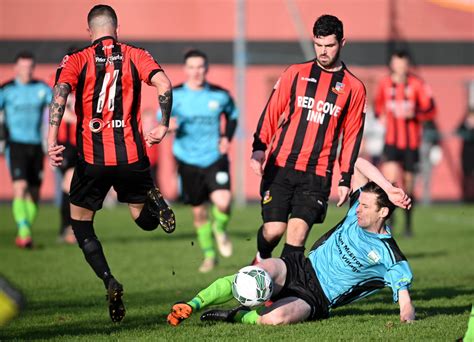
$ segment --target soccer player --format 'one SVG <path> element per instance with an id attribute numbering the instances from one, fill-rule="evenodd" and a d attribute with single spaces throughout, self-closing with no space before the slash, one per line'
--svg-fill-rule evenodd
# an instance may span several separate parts
<path id="1" fill-rule="evenodd" d="M 338 183 L 339 207 L 347 200 L 355 161 L 358 155 L 362 138 L 365 113 L 366 92 L 363 83 L 354 76 L 340 59 L 340 52 L 345 43 L 342 21 L 331 15 L 323 15 L 316 20 L 313 29 L 313 39 L 316 55 L 314 60 L 289 66 L 283 73 L 274 88 L 260 118 L 254 137 L 253 152 L 250 163 L 253 171 L 262 176 L 261 186 L 263 226 L 259 230 L 257 236 L 258 252 L 254 262 L 270 257 L 286 230 L 287 236 L 282 255 L 297 251 L 304 251 L 305 240 L 313 224 L 324 222 L 339 140 L 342 136 L 339 165 L 342 176 Z M 265 169 L 262 168 L 269 150 Z"/>
<path id="2" fill-rule="evenodd" d="M 238 114 L 233 100 L 228 91 L 214 84 L 209 83 L 206 78 L 209 67 L 207 56 L 200 50 L 191 50 L 184 55 L 184 71 L 187 78 L 186 82 L 173 88 L 174 101 L 172 111 L 172 126 L 176 131 L 173 147 L 173 152 L 178 164 L 178 171 L 181 178 L 184 201 L 192 206 L 193 222 L 196 229 L 199 244 L 204 255 L 204 260 L 198 270 L 203 273 L 211 271 L 217 263 L 217 255 L 214 245 L 215 237 L 220 254 L 226 258 L 232 255 L 232 244 L 226 232 L 226 228 L 229 221 L 232 197 L 230 189 L 231 183 L 229 168 L 228 154 L 230 143 L 236 129 Z M 211 203 L 211 219 L 208 212 L 206 203 L 209 199 Z M 221 133 L 221 118 L 225 119 L 224 129 Z"/>
<path id="3" fill-rule="evenodd" d="M 147 51 L 117 41 L 118 18 L 112 7 L 105 5 L 96 5 L 90 11 L 87 18 L 89 31 L 92 44 L 82 50 L 66 55 L 58 68 L 53 99 L 50 106 L 50 116 L 48 138 L 48 152 L 52 166 L 61 166 L 65 147 L 57 144 L 58 130 L 64 113 L 68 95 L 74 90 L 76 96 L 75 111 L 77 118 L 77 128 L 76 137 L 79 159 L 75 168 L 70 191 L 71 213 L 71 225 L 79 246 L 92 269 L 103 282 L 107 291 L 109 313 L 112 321 L 120 322 L 126 314 L 122 299 L 123 287 L 113 276 L 93 227 L 93 219 L 97 210 L 101 209 L 104 198 L 112 185 L 117 192 L 119 201 L 128 203 L 131 215 L 137 225 L 144 230 L 151 231 L 159 225 L 169 234 L 175 230 L 175 216 L 164 200 L 159 190 L 155 188 L 151 177 L 145 144 L 152 145 L 160 142 L 167 133 L 172 103 L 171 83 L 160 66 Z M 140 116 L 141 81 L 157 88 L 158 98 L 163 115 L 159 125 L 143 137 Z"/>
<path id="4" fill-rule="evenodd" d="M 392 182 L 397 182 L 399 175 L 402 175 L 403 187 L 412 199 L 414 188 L 415 175 L 417 168 L 421 138 L 422 122 L 433 120 L 436 110 L 430 88 L 421 78 L 410 72 L 410 57 L 405 51 L 397 51 L 392 54 L 390 61 L 390 74 L 380 80 L 376 94 L 374 107 L 376 116 L 382 120 L 386 129 L 383 157 L 384 162 L 382 168 L 384 175 Z M 406 218 L 405 223 L 405 236 L 412 236 L 412 210 L 405 211 Z"/>
<path id="5" fill-rule="evenodd" d="M 409 290 L 412 279 L 412 273 L 406 259 L 391 235 L 391 230 L 386 224 L 396 205 L 403 208 L 410 208 L 410 199 L 402 190 L 391 185 L 374 166 L 360 157 L 356 162 L 350 208 L 343 220 L 316 241 L 307 257 L 302 253 L 293 253 L 282 257 L 264 260 L 258 265 L 269 273 L 273 281 L 272 306 L 253 309 L 239 307 L 232 310 L 209 310 L 200 317 L 204 321 L 221 321 L 271 325 L 295 323 L 308 320 L 325 319 L 329 317 L 330 310 L 363 298 L 376 292 L 386 286 L 391 288 L 394 301 L 400 303 L 400 321 L 407 322 L 415 320 L 415 311 L 410 299 Z M 189 302 L 175 304 L 168 316 L 168 323 L 176 326 L 193 313 L 210 305 L 223 303 L 232 299 L 232 284 L 235 274 L 219 279 L 201 292 Z"/>
<path id="6" fill-rule="evenodd" d="M 32 78 L 35 65 L 35 60 L 33 54 L 29 52 L 22 52 L 15 57 L 15 79 L 5 83 L 0 88 L 1 96 L 0 107 L 5 113 L 5 126 L 7 133 L 7 158 L 13 183 L 13 202 L 12 207 L 13 215 L 18 230 L 15 242 L 19 248 L 31 248 L 33 245 L 31 228 L 35 219 L 38 209 L 39 192 L 43 175 L 43 163 L 44 155 L 42 147 L 42 121 L 44 109 L 51 100 L 52 92 L 46 83 Z"/>

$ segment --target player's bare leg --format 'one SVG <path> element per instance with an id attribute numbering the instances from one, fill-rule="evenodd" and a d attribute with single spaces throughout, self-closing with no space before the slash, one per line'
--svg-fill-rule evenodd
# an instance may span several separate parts
<path id="1" fill-rule="evenodd" d="M 280 222 L 276 221 L 274 222 L 267 222 L 263 224 L 260 228 L 257 233 L 257 246 L 258 252 L 255 258 L 252 262 L 253 265 L 265 259 L 271 258 L 273 250 L 278 244 L 281 239 L 287 228 L 287 222 Z"/>
<path id="2" fill-rule="evenodd" d="M 230 218 L 230 208 L 232 199 L 232 195 L 230 190 L 217 190 L 213 191 L 210 195 L 211 202 L 213 203 L 212 212 L 213 221 L 212 224 L 212 230 L 217 243 L 218 249 L 220 253 L 223 257 L 230 257 L 232 254 L 233 247 L 231 242 L 227 233 L 227 225 Z"/>
<path id="3" fill-rule="evenodd" d="M 304 247 L 309 231 L 309 227 L 307 223 L 303 220 L 299 218 L 291 218 L 288 223 L 286 241 L 286 243 L 282 252 L 282 256 L 295 252 L 304 252 Z"/>
<path id="4" fill-rule="evenodd" d="M 122 300 L 123 292 L 123 287 L 112 275 L 103 251 L 102 246 L 95 233 L 93 226 L 93 219 L 95 215 L 94 211 L 71 204 L 71 222 L 72 228 L 79 246 L 83 252 L 86 260 L 98 277 L 102 280 L 107 291 L 107 297 L 110 317 L 113 322 L 119 322 L 125 317 L 125 308 Z"/>
<path id="5" fill-rule="evenodd" d="M 311 308 L 307 302 L 297 297 L 286 297 L 275 302 L 269 307 L 262 310 L 261 315 L 257 320 L 256 324 L 267 325 L 275 325 L 290 324 L 305 321 L 310 316 Z"/>

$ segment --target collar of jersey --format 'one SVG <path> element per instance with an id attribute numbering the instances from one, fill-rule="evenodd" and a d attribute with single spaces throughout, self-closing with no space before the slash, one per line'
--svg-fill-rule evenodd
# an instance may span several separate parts
<path id="1" fill-rule="evenodd" d="M 97 44 L 104 40 L 110 39 L 114 41 L 115 43 L 116 39 L 114 37 L 110 36 L 105 36 L 100 38 L 99 38 L 95 40 L 92 44 L 93 45 Z"/>
<path id="2" fill-rule="evenodd" d="M 316 58 L 315 57 L 314 61 L 319 69 L 323 72 L 330 73 L 330 74 L 343 73 L 346 68 L 347 68 L 344 62 L 342 61 L 341 60 L 341 65 L 342 65 L 341 69 L 336 71 L 329 71 L 325 69 L 322 68 L 317 62 Z"/>
<path id="3" fill-rule="evenodd" d="M 187 90 L 191 91 L 198 92 L 206 90 L 208 90 L 210 87 L 208 82 L 205 82 L 203 88 L 198 90 L 190 88 L 186 82 L 184 82 L 184 86 Z"/>
<path id="4" fill-rule="evenodd" d="M 359 226 L 364 232 L 364 233 L 369 235 L 370 236 L 375 236 L 381 239 L 387 239 L 392 238 L 392 233 L 390 227 L 387 225 L 385 225 L 385 229 L 387 233 L 388 234 L 381 234 L 377 233 L 369 232 Z"/>

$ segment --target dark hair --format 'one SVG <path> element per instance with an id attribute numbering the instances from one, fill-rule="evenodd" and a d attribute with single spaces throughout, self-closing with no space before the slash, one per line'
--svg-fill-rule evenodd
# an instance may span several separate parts
<path id="1" fill-rule="evenodd" d="M 378 185 L 372 181 L 370 181 L 362 187 L 361 191 L 368 193 L 372 193 L 376 195 L 376 202 L 379 209 L 383 207 L 387 207 L 389 211 L 387 216 L 385 218 L 386 221 L 392 214 L 396 207 L 389 199 L 388 196 L 384 190 Z"/>
<path id="2" fill-rule="evenodd" d="M 34 63 L 35 61 L 35 57 L 33 53 L 29 51 L 20 51 L 15 57 L 15 63 L 20 59 L 29 59 L 33 60 Z"/>
<path id="3" fill-rule="evenodd" d="M 111 6 L 99 4 L 95 6 L 89 11 L 87 19 L 89 27 L 92 21 L 92 20 L 99 16 L 106 16 L 110 18 L 114 27 L 117 28 L 118 24 L 118 21 L 117 16 L 114 10 Z"/>
<path id="4" fill-rule="evenodd" d="M 406 59 L 411 60 L 411 58 L 409 52 L 406 50 L 396 50 L 392 52 L 391 57 L 391 58 L 394 57 L 402 58 Z"/>
<path id="5" fill-rule="evenodd" d="M 323 37 L 328 36 L 334 34 L 339 42 L 344 38 L 343 28 L 343 24 L 337 17 L 330 15 L 321 15 L 315 22 L 313 28 L 313 35 L 316 37 Z"/>
<path id="6" fill-rule="evenodd" d="M 191 49 L 184 54 L 184 62 L 186 62 L 188 58 L 195 57 L 200 57 L 204 59 L 206 66 L 208 65 L 208 58 L 206 54 L 200 50 L 196 49 Z"/>

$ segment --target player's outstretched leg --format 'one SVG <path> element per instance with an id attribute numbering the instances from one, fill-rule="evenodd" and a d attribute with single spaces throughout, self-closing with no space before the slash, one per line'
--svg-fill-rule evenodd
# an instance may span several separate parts
<path id="1" fill-rule="evenodd" d="M 190 317 L 193 311 L 193 308 L 188 304 L 183 302 L 179 302 L 174 304 L 169 315 L 167 317 L 167 321 L 170 325 L 175 326 L 179 325 L 182 321 Z"/>
<path id="2" fill-rule="evenodd" d="M 170 325 L 177 326 L 184 320 L 190 317 L 192 313 L 211 305 L 223 304 L 233 298 L 232 291 L 232 283 L 236 275 L 230 275 L 218 279 L 211 284 L 206 288 L 200 291 L 194 298 L 187 302 L 179 302 L 173 305 L 169 314 L 167 320 Z"/>
<path id="3" fill-rule="evenodd" d="M 166 233 L 171 233 L 175 230 L 176 222 L 175 215 L 172 210 L 165 201 L 161 193 L 158 188 L 153 188 L 148 191 L 147 195 L 147 199 L 145 204 L 153 215 L 159 219 L 160 225 Z"/>
<path id="4" fill-rule="evenodd" d="M 125 307 L 122 300 L 123 292 L 123 287 L 116 279 L 112 278 L 109 282 L 107 292 L 107 298 L 109 306 L 109 313 L 110 317 L 113 322 L 121 322 L 125 316 L 125 311 L 126 313 Z"/>

